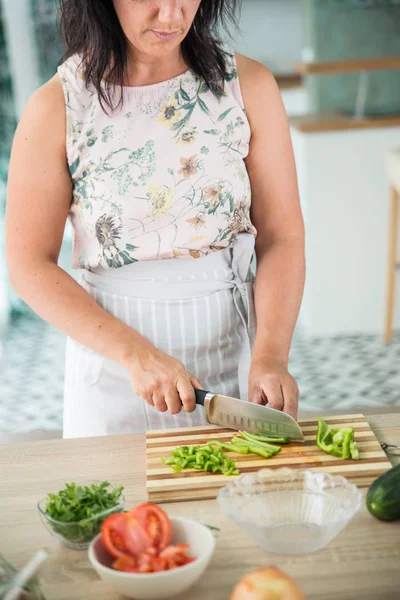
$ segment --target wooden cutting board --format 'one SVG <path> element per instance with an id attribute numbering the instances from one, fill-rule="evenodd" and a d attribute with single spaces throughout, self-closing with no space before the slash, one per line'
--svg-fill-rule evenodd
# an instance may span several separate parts
<path id="1" fill-rule="evenodd" d="M 335 428 L 353 425 L 355 432 L 355 437 L 360 453 L 360 460 L 342 460 L 321 451 L 316 445 L 317 419 L 298 419 L 305 437 L 305 443 L 294 442 L 283 446 L 280 452 L 272 458 L 267 460 L 255 455 L 228 454 L 234 458 L 241 474 L 257 471 L 264 467 L 277 468 L 285 467 L 298 468 L 305 468 L 344 476 L 359 487 L 368 487 L 380 474 L 389 469 L 391 465 L 369 425 L 362 414 L 328 417 L 323 419 Z M 161 461 L 161 457 L 169 455 L 174 448 L 185 445 L 203 445 L 214 439 L 229 441 L 235 435 L 234 431 L 211 426 L 191 428 L 149 431 L 146 436 L 146 457 L 147 461 L 146 482 L 149 501 L 157 503 L 192 500 L 216 499 L 220 488 L 224 486 L 230 478 L 219 474 L 206 473 L 193 470 L 186 470 L 180 473 L 175 473 Z"/>

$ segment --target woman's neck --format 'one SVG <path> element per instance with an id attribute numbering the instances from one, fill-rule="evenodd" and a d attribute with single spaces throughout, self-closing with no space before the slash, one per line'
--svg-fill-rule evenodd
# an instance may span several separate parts
<path id="1" fill-rule="evenodd" d="M 162 57 L 157 57 L 144 54 L 132 49 L 128 51 L 128 59 L 126 73 L 126 80 L 125 85 L 132 86 L 143 86 L 158 83 L 170 79 L 179 75 L 189 68 L 183 58 L 180 46 L 174 52 Z"/>

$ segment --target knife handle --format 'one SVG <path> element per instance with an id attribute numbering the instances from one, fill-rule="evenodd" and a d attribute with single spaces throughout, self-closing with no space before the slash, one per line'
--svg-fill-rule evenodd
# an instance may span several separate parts
<path id="1" fill-rule="evenodd" d="M 198 404 L 202 406 L 204 406 L 205 399 L 206 397 L 210 392 L 208 392 L 208 391 L 195 388 L 194 387 L 196 402 L 196 404 Z"/>

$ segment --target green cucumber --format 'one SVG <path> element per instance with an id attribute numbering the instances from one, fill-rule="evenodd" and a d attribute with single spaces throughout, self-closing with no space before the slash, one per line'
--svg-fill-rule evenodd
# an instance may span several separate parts
<path id="1" fill-rule="evenodd" d="M 378 519 L 388 521 L 400 520 L 400 464 L 381 475 L 374 481 L 368 490 L 366 498 L 366 505 L 369 512 Z"/>

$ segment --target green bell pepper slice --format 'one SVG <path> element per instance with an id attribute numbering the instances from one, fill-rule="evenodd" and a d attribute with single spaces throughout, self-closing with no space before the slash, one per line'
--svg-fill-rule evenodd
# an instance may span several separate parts
<path id="1" fill-rule="evenodd" d="M 359 451 L 357 447 L 356 442 L 351 442 L 350 445 L 350 454 L 352 459 L 355 460 L 359 460 Z"/>
<path id="2" fill-rule="evenodd" d="M 342 450 L 343 448 L 343 459 L 348 459 L 351 457 L 350 448 L 351 444 L 353 441 L 354 432 L 352 431 L 345 431 L 343 435 Z"/>
<path id="3" fill-rule="evenodd" d="M 333 443 L 332 430 L 330 426 L 321 419 L 318 419 L 318 426 L 317 437 L 316 441 L 319 448 L 325 452 L 339 458 L 343 458 L 343 451 L 338 445 Z"/>
<path id="4" fill-rule="evenodd" d="M 350 459 L 359 460 L 359 452 L 354 441 L 354 427 L 350 426 L 337 429 L 333 429 L 325 422 L 321 419 L 319 419 L 316 443 L 319 448 L 325 452 L 339 458 L 346 459 Z"/>

